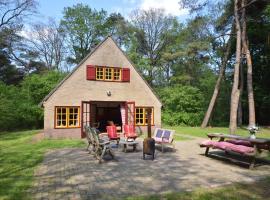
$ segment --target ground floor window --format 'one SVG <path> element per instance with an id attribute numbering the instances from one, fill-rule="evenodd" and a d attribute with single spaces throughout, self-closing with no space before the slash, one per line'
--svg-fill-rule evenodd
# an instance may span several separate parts
<path id="1" fill-rule="evenodd" d="M 135 112 L 135 119 L 136 125 L 148 125 L 147 113 L 147 109 L 150 107 L 136 107 Z M 151 125 L 154 125 L 154 110 L 155 109 L 151 108 L 152 110 L 151 121 Z"/>
<path id="2" fill-rule="evenodd" d="M 80 108 L 78 107 L 66 107 L 58 106 L 60 107 L 55 107 L 55 127 L 58 128 L 70 128 L 79 127 L 80 121 Z"/>

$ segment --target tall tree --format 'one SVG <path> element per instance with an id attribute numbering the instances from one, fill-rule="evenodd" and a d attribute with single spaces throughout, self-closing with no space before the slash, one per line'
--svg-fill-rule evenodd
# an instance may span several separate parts
<path id="1" fill-rule="evenodd" d="M 24 72 L 22 68 L 17 68 L 14 61 L 16 60 L 13 55 L 16 50 L 17 52 L 17 43 L 23 39 L 19 34 L 22 30 L 25 20 L 28 15 L 35 13 L 36 4 L 36 0 L 0 0 L 0 54 L 1 58 L 0 65 L 0 79 L 8 84 L 17 84 L 23 78 Z"/>
<path id="2" fill-rule="evenodd" d="M 35 12 L 36 5 L 36 1 L 34 0 L 0 0 L 0 29 L 4 28 L 5 27 L 10 27 L 19 24 L 23 22 L 25 17 Z"/>
<path id="3" fill-rule="evenodd" d="M 232 90 L 231 95 L 230 115 L 230 122 L 229 129 L 231 134 L 234 134 L 236 130 L 237 126 L 237 113 L 239 102 L 240 93 L 239 84 L 239 77 L 241 58 L 241 28 L 239 14 L 239 0 L 235 0 L 234 3 L 234 13 L 236 29 L 236 55 L 234 69 L 234 74 Z"/>
<path id="4" fill-rule="evenodd" d="M 64 15 L 61 21 L 61 26 L 66 33 L 67 37 L 71 50 L 71 55 L 68 59 L 69 62 L 75 64 L 80 62 L 91 50 L 95 46 L 103 39 L 106 34 L 106 30 L 104 26 L 106 19 L 107 13 L 103 10 L 99 11 L 92 9 L 87 5 L 79 4 L 72 7 L 68 7 L 64 8 Z"/>
<path id="5" fill-rule="evenodd" d="M 232 35 L 234 32 L 234 30 L 232 29 L 230 37 L 225 46 L 225 53 L 223 59 L 222 57 L 221 65 L 219 71 L 218 77 L 216 82 L 213 94 L 204 117 L 201 127 L 204 128 L 206 127 L 213 112 L 214 107 L 216 103 L 220 90 L 221 85 L 224 74 L 225 74 L 226 66 L 228 62 L 230 54 L 231 49 L 232 37 L 233 37 Z"/>
<path id="6" fill-rule="evenodd" d="M 60 70 L 65 57 L 65 35 L 62 29 L 58 26 L 54 20 L 50 19 L 47 24 L 43 23 L 34 24 L 30 34 L 31 38 L 27 40 L 29 41 L 31 50 L 36 52 L 40 61 L 43 62 L 48 70 Z"/>
<path id="7" fill-rule="evenodd" d="M 249 49 L 247 32 L 246 17 L 246 10 L 247 2 L 246 0 L 242 0 L 241 6 L 242 10 L 242 37 L 243 53 L 245 54 L 247 63 L 247 88 L 248 98 L 249 118 L 249 126 L 255 126 L 256 123 L 255 118 L 255 105 L 253 89 L 253 80 L 252 75 L 253 77 L 252 68 L 252 61 L 251 54 Z M 251 3 L 253 2 L 248 2 Z"/>
<path id="8" fill-rule="evenodd" d="M 12 62 L 12 61 L 10 58 L 10 50 L 9 52 L 10 46 L 10 42 L 11 38 L 7 36 L 13 36 L 13 30 L 9 29 L 5 29 L 1 31 L 0 32 L 0 81 L 4 82 L 6 84 L 18 84 L 22 79 L 24 74 L 22 70 L 17 68 L 16 67 Z"/>
<path id="9" fill-rule="evenodd" d="M 149 83 L 153 86 L 155 77 L 159 71 L 160 64 L 160 60 L 163 52 L 168 44 L 169 41 L 167 36 L 173 25 L 173 18 L 165 14 L 164 10 L 160 9 L 151 9 L 149 10 L 136 10 L 132 13 L 131 18 L 131 22 L 135 29 L 136 47 L 135 51 L 145 59 L 147 64 L 142 70 Z"/>
<path id="10" fill-rule="evenodd" d="M 121 48 L 122 47 L 126 48 L 129 46 L 130 40 L 130 35 L 132 34 L 129 22 L 119 13 L 111 13 L 106 19 L 106 21 L 104 25 L 107 33 L 109 35 L 111 35 Z"/>

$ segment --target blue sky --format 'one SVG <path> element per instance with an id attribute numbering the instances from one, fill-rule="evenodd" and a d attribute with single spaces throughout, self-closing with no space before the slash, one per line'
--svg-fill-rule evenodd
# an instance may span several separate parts
<path id="1" fill-rule="evenodd" d="M 177 16 L 182 20 L 187 17 L 187 11 L 179 8 L 181 7 L 177 4 L 179 0 L 39 0 L 38 11 L 39 9 L 40 14 L 36 17 L 36 21 L 42 21 L 46 18 L 51 17 L 57 20 L 61 19 L 64 7 L 72 6 L 78 3 L 88 4 L 92 8 L 99 10 L 102 8 L 109 13 L 114 12 L 120 12 L 123 16 L 128 17 L 129 13 L 134 9 L 139 8 L 143 9 L 156 8 L 163 8 L 167 14 L 171 14 L 172 15 Z"/>

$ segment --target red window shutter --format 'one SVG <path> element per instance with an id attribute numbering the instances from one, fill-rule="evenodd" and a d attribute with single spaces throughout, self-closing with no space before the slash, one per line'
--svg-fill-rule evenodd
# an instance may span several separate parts
<path id="1" fill-rule="evenodd" d="M 122 81 L 125 82 L 130 82 L 130 69 L 128 68 L 123 68 L 122 71 Z"/>
<path id="2" fill-rule="evenodd" d="M 87 77 L 86 75 L 87 80 L 95 80 L 96 78 L 96 70 L 95 66 L 91 65 L 87 65 L 87 71 L 86 69 L 87 73 L 86 71 Z"/>

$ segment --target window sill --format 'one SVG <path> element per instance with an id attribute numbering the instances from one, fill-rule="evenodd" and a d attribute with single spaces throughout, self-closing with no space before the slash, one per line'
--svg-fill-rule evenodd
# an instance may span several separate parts
<path id="1" fill-rule="evenodd" d="M 82 128 L 79 126 L 75 127 L 54 127 L 54 129 L 69 129 Z"/>

